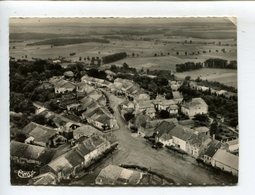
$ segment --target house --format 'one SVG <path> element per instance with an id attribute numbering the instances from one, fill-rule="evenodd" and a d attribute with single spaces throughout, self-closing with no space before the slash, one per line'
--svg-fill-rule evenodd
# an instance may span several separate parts
<path id="1" fill-rule="evenodd" d="M 63 136 L 59 135 L 59 133 L 57 130 L 53 129 L 52 128 L 37 124 L 37 123 L 32 122 L 23 128 L 23 132 L 25 133 L 28 138 L 25 141 L 25 143 L 30 143 L 36 145 L 45 147 L 49 147 L 56 146 L 62 144 L 66 142 L 66 140 Z"/>
<path id="2" fill-rule="evenodd" d="M 171 145 L 177 148 L 182 150 L 183 151 L 187 152 L 188 148 L 188 141 L 191 137 L 194 134 L 190 132 L 191 131 L 185 129 L 181 126 L 180 125 L 176 125 L 170 132 L 170 136 L 172 136 L 172 142 L 171 140 L 172 144 Z"/>
<path id="3" fill-rule="evenodd" d="M 160 111 L 161 110 L 166 110 L 172 105 L 176 105 L 176 102 L 174 100 L 170 99 L 171 100 L 161 99 L 155 99 L 157 100 L 153 100 L 154 105 L 155 103 L 155 108 Z"/>
<path id="4" fill-rule="evenodd" d="M 102 130 L 110 129 L 114 127 L 116 125 L 116 121 L 111 114 L 106 108 L 102 107 L 101 107 L 97 105 L 97 106 L 89 108 L 84 112 L 82 114 L 82 118 L 87 120 L 87 122 Z"/>
<path id="5" fill-rule="evenodd" d="M 236 176 L 238 175 L 238 167 L 239 157 L 228 152 L 224 150 L 220 149 L 219 148 L 212 158 L 211 163 L 212 166 L 220 169 L 226 172 L 228 172 Z"/>
<path id="6" fill-rule="evenodd" d="M 202 126 L 200 127 L 196 127 L 192 129 L 190 129 L 194 131 L 194 134 L 199 135 L 197 134 L 202 134 L 209 135 L 209 131 L 210 131 L 208 127 Z"/>
<path id="7" fill-rule="evenodd" d="M 97 160 L 101 158 L 102 158 L 103 154 L 107 152 L 111 147 L 111 143 L 101 136 L 95 134 L 90 137 L 77 143 L 71 150 L 65 153 L 53 160 L 41 169 L 41 173 L 51 172 L 57 176 L 57 180 L 58 182 L 62 180 L 68 180 L 75 177 L 78 177 L 81 172 L 82 174 L 82 170 L 88 167 L 92 164 Z"/>
<path id="8" fill-rule="evenodd" d="M 186 102 L 185 101 L 181 107 L 181 112 L 190 118 L 192 118 L 197 114 L 207 114 L 208 112 L 208 106 L 202 98 L 194 98 L 190 101 Z"/>
<path id="9" fill-rule="evenodd" d="M 143 137 L 146 136 L 152 136 L 154 133 L 157 126 L 164 121 L 171 123 L 177 124 L 178 122 L 179 121 L 175 118 L 162 119 L 156 120 L 151 120 L 148 116 L 144 115 L 140 115 L 136 116 L 136 126 L 138 130 L 137 134 Z"/>
<path id="10" fill-rule="evenodd" d="M 141 101 L 137 102 L 137 104 L 135 106 L 135 110 L 136 114 L 141 113 L 143 113 L 152 118 L 156 117 L 155 116 L 155 112 L 156 113 L 155 107 L 153 103 L 153 101 L 149 100 L 145 101 Z"/>
<path id="11" fill-rule="evenodd" d="M 102 133 L 102 132 L 93 127 L 89 125 L 81 125 L 83 126 L 79 127 L 73 131 L 73 138 L 76 140 L 80 139 L 82 137 L 87 137 L 87 138 L 93 135 L 93 134 L 97 134 L 101 135 Z"/>
<path id="12" fill-rule="evenodd" d="M 121 109 L 128 110 L 134 110 L 135 109 L 135 105 L 134 102 L 126 100 L 120 104 L 121 108 Z"/>
<path id="13" fill-rule="evenodd" d="M 167 110 L 170 114 L 171 115 L 177 115 L 178 113 L 179 107 L 177 105 L 173 104 L 174 105 L 170 105 L 167 109 Z"/>
<path id="14" fill-rule="evenodd" d="M 212 140 L 209 135 L 203 134 L 193 134 L 187 141 L 187 153 L 194 157 L 194 158 L 198 158 L 198 157 L 204 149 L 206 149 Z"/>
<path id="15" fill-rule="evenodd" d="M 216 95 L 221 96 L 219 95 L 223 95 L 223 96 L 228 93 L 227 92 L 226 90 L 220 90 L 216 92 Z"/>
<path id="16" fill-rule="evenodd" d="M 169 81 L 169 82 L 171 86 L 172 91 L 178 91 L 178 90 L 182 84 L 182 82 L 180 81 Z"/>
<path id="17" fill-rule="evenodd" d="M 68 93 L 69 92 L 73 92 L 76 88 L 75 84 L 69 81 L 68 81 L 61 79 L 59 81 L 54 84 L 55 93 L 60 94 Z"/>
<path id="18" fill-rule="evenodd" d="M 44 105 L 39 102 L 33 102 L 33 106 L 35 107 L 35 114 L 39 114 L 45 110 L 47 109 L 43 106 Z"/>
<path id="19" fill-rule="evenodd" d="M 68 71 L 64 72 L 64 77 L 68 79 L 70 79 L 74 77 L 74 73 L 71 71 Z"/>
<path id="20" fill-rule="evenodd" d="M 237 152 L 239 149 L 239 139 L 236 139 L 226 142 L 227 146 L 229 152 Z"/>
<path id="21" fill-rule="evenodd" d="M 173 99 L 176 104 L 180 104 L 183 100 L 183 98 L 182 94 L 178 91 L 174 91 L 172 92 L 173 96 Z"/>
<path id="22" fill-rule="evenodd" d="M 37 166 L 40 166 L 46 164 L 51 161 L 53 155 L 53 151 L 49 150 L 44 147 L 32 145 L 15 141 L 11 141 L 10 146 L 10 152 L 11 160 L 14 162 L 18 164 L 25 165 L 29 164 Z"/>
<path id="23" fill-rule="evenodd" d="M 219 149 L 221 148 L 221 142 L 217 140 L 212 140 L 209 144 L 207 148 L 205 148 L 205 150 L 200 154 L 199 159 L 200 159 L 205 163 L 209 165 L 211 165 L 211 161 L 213 157 L 218 150 Z"/>
<path id="24" fill-rule="evenodd" d="M 84 82 L 81 82 L 77 84 L 76 87 L 77 96 L 80 97 L 82 97 L 91 92 L 95 90 L 94 87 L 93 87 L 88 84 Z"/>
<path id="25" fill-rule="evenodd" d="M 140 101 L 145 101 L 150 100 L 150 96 L 148 94 L 144 93 L 142 93 L 138 94 L 138 95 L 134 97 L 134 102 L 136 103 Z"/>
<path id="26" fill-rule="evenodd" d="M 143 177 L 143 173 L 135 170 L 132 170 L 124 168 L 114 165 L 108 165 L 108 166 L 102 169 L 96 179 L 95 182 L 97 185 L 138 185 Z"/>
<path id="27" fill-rule="evenodd" d="M 156 127 L 154 131 L 156 135 L 155 137 L 155 141 L 158 142 L 162 143 L 165 146 L 173 146 L 186 152 L 187 152 L 187 149 L 188 141 L 191 137 L 193 135 L 190 131 L 186 130 L 176 122 L 177 123 L 163 121 Z"/>
<path id="28" fill-rule="evenodd" d="M 83 76 L 83 78 L 82 76 L 81 81 L 90 85 L 92 85 L 100 87 L 108 87 L 111 83 L 105 80 L 92 77 L 91 77 L 87 75 Z"/>
<path id="29" fill-rule="evenodd" d="M 31 185 L 37 185 L 41 186 L 46 185 L 55 185 L 57 184 L 57 180 L 56 175 L 50 172 L 42 174 L 41 174 L 37 176 L 30 179 L 28 184 Z"/>
<path id="30" fill-rule="evenodd" d="M 176 126 L 176 124 L 172 122 L 162 121 L 155 129 L 154 131 L 156 135 L 155 137 L 155 141 L 158 142 L 162 143 L 165 146 L 169 146 L 173 145 L 173 141 L 171 133 L 170 135 L 170 131 L 172 131 Z"/>

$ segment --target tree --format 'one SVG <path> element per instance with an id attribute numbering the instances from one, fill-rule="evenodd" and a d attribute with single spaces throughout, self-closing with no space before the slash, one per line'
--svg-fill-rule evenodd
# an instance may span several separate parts
<path id="1" fill-rule="evenodd" d="M 193 119 L 196 123 L 197 121 L 197 124 L 202 125 L 208 125 L 209 121 L 209 119 L 207 115 L 205 114 L 196 114 Z"/>
<path id="2" fill-rule="evenodd" d="M 134 114 L 133 114 L 129 112 L 128 112 L 124 114 L 124 117 L 126 121 L 129 121 L 134 118 Z"/>
<path id="3" fill-rule="evenodd" d="M 166 94 L 165 97 L 167 100 L 174 98 L 173 97 L 172 91 L 170 94 L 170 92 Z"/>
<path id="4" fill-rule="evenodd" d="M 191 78 L 191 76 L 186 76 L 185 79 L 187 81 L 189 81 Z"/>
<path id="5" fill-rule="evenodd" d="M 159 117 L 163 119 L 169 118 L 170 116 L 169 112 L 165 110 L 161 110 L 159 113 Z"/>
<path id="6" fill-rule="evenodd" d="M 16 133 L 15 137 L 15 141 L 21 142 L 24 143 L 27 138 L 27 137 L 24 133 L 20 132 Z"/>

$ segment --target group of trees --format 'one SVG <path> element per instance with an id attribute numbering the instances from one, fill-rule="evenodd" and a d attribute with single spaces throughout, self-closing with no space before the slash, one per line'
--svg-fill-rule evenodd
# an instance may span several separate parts
<path id="1" fill-rule="evenodd" d="M 122 66 L 111 65 L 110 69 L 112 72 L 119 73 L 129 73 L 136 74 L 137 72 L 136 68 L 129 67 L 128 64 L 124 63 L 123 64 Z"/>
<path id="2" fill-rule="evenodd" d="M 56 64 L 52 64 L 48 61 L 44 60 L 29 61 L 25 60 L 20 60 L 16 61 L 10 61 L 10 110 L 12 111 L 25 113 L 30 114 L 34 112 L 34 106 L 32 105 L 32 101 L 36 101 L 41 98 L 52 98 L 47 90 L 43 89 L 39 89 L 39 87 L 43 81 L 55 75 L 62 75 L 64 71 L 60 65 Z"/>
<path id="3" fill-rule="evenodd" d="M 212 118 L 216 118 L 217 114 L 225 118 L 226 123 L 230 126 L 234 127 L 237 125 L 238 121 L 238 110 L 237 99 L 229 99 L 211 94 L 210 95 L 210 91 L 208 91 L 204 92 L 195 90 L 190 88 L 188 82 L 185 83 L 187 84 L 182 85 L 179 90 L 183 94 L 184 100 L 184 101 L 188 101 L 193 98 L 200 97 L 202 97 L 207 104 L 209 110 L 209 114 Z"/>
<path id="4" fill-rule="evenodd" d="M 126 58 L 127 56 L 126 52 L 119 52 L 121 53 L 117 53 L 109 55 L 102 57 L 102 60 L 104 64 L 110 63 Z"/>
<path id="5" fill-rule="evenodd" d="M 156 98 L 157 94 L 163 94 L 168 96 L 168 100 L 172 98 L 172 91 L 171 87 L 168 82 L 168 79 L 162 76 L 158 76 L 154 78 L 137 74 L 132 75 L 128 74 L 118 74 L 118 77 L 125 79 L 129 79 L 132 80 L 138 84 L 144 89 L 147 90 L 151 92 L 151 98 L 154 99 Z"/>
<path id="6" fill-rule="evenodd" d="M 178 72 L 182 72 L 187 71 L 194 70 L 198 69 L 203 68 L 203 64 L 199 62 L 197 63 L 191 62 L 187 62 L 183 64 L 176 64 L 176 71 Z"/>
<path id="7" fill-rule="evenodd" d="M 95 68 L 92 68 L 88 70 L 87 71 L 88 76 L 97 78 L 102 79 L 108 80 L 107 79 L 107 75 L 104 70 L 99 70 Z"/>
<path id="8" fill-rule="evenodd" d="M 237 67 L 237 61 L 234 60 L 229 62 L 227 60 L 216 58 L 209 58 L 211 59 L 207 59 L 204 63 L 205 67 L 212 68 L 221 68 L 236 69 Z"/>
<path id="9" fill-rule="evenodd" d="M 237 91 L 238 90 L 234 87 L 225 85 L 219 82 L 215 81 L 201 80 L 199 76 L 195 81 L 198 83 L 196 84 L 203 86 L 215 89 L 219 89 L 228 91 L 236 93 Z"/>

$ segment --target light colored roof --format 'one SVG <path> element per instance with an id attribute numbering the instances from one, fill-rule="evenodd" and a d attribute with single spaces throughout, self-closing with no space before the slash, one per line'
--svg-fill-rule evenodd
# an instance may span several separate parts
<path id="1" fill-rule="evenodd" d="M 152 101 L 150 100 L 145 100 L 147 101 L 141 100 L 143 101 L 139 101 L 138 104 L 140 109 L 147 108 L 154 108 L 154 105 Z"/>
<path id="2" fill-rule="evenodd" d="M 186 101 L 183 105 L 183 107 L 190 108 L 195 108 L 199 106 L 207 106 L 207 105 L 203 99 L 201 98 L 193 98 L 191 101 L 187 102 Z"/>
<path id="3" fill-rule="evenodd" d="M 215 155 L 213 157 L 214 160 L 223 164 L 231 167 L 235 169 L 236 170 L 238 170 L 238 167 L 239 157 L 228 152 L 224 150 L 220 149 L 215 153 Z"/>
<path id="4" fill-rule="evenodd" d="M 80 127 L 79 127 L 73 131 L 74 138 L 76 135 L 82 136 L 89 137 L 93 134 L 95 133 L 100 134 L 101 134 L 101 131 L 100 131 L 89 125 L 84 125 Z"/>
<path id="5" fill-rule="evenodd" d="M 172 94 L 173 94 L 173 98 L 176 99 L 183 98 L 182 94 L 178 91 L 173 91 Z"/>
<path id="6" fill-rule="evenodd" d="M 239 144 L 239 139 L 236 139 L 226 142 L 228 145 L 235 145 Z"/>
<path id="7" fill-rule="evenodd" d="M 56 175 L 55 175 L 52 173 L 50 172 L 46 172 L 48 173 L 41 174 L 37 176 L 32 178 L 31 180 L 33 185 L 51 185 L 56 183 Z"/>
<path id="8" fill-rule="evenodd" d="M 75 74 L 71 71 L 68 71 L 64 72 L 64 75 L 68 77 L 73 77 L 74 75 Z"/>
<path id="9" fill-rule="evenodd" d="M 204 126 L 200 126 L 202 127 L 197 127 L 193 129 L 199 133 L 205 133 L 209 131 L 209 128 L 208 128 Z"/>
<path id="10" fill-rule="evenodd" d="M 134 185 L 139 183 L 142 177 L 142 173 L 137 171 L 124 168 L 114 165 L 108 165 L 108 166 L 101 170 L 96 180 L 97 181 L 101 180 L 103 185 L 122 184 L 127 184 Z"/>

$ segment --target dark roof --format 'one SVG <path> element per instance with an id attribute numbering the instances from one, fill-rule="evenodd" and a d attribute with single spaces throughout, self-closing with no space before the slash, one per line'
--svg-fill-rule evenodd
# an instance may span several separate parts
<path id="1" fill-rule="evenodd" d="M 94 150 L 100 145 L 107 140 L 104 140 L 101 136 L 94 134 L 92 136 L 84 140 L 79 143 L 77 149 L 81 154 L 82 155 L 84 156 Z"/>
<path id="2" fill-rule="evenodd" d="M 204 155 L 206 155 L 210 157 L 213 157 L 214 155 L 221 146 L 221 142 L 217 140 L 213 140 L 210 144 L 209 146 L 204 153 Z"/>
<path id="3" fill-rule="evenodd" d="M 190 132 L 183 129 L 184 128 L 179 125 L 178 125 L 174 127 L 170 133 L 171 135 L 176 137 L 185 141 L 189 139 L 193 134 Z"/>
<path id="4" fill-rule="evenodd" d="M 155 128 L 155 132 L 158 132 L 158 135 L 159 137 L 163 135 L 164 134 L 169 134 L 170 131 L 175 127 L 177 126 L 172 122 L 163 121 Z"/>
<path id="5" fill-rule="evenodd" d="M 69 162 L 71 165 L 75 167 L 76 166 L 82 163 L 84 160 L 83 156 L 75 149 L 74 149 L 70 151 L 65 155 L 65 157 Z"/>
<path id="6" fill-rule="evenodd" d="M 52 129 L 48 129 L 42 128 L 38 126 L 39 127 L 37 127 L 28 134 L 34 138 L 34 141 L 43 142 L 45 143 L 49 141 L 49 139 L 53 137 L 55 134 L 56 136 L 57 131 Z"/>
<path id="7" fill-rule="evenodd" d="M 54 152 L 43 147 L 27 144 L 15 141 L 11 141 L 10 148 L 10 152 L 11 156 L 15 156 L 16 157 L 29 159 L 33 160 L 37 160 L 46 164 L 47 163 L 51 160 L 54 153 L 52 153 Z"/>

